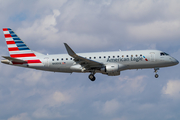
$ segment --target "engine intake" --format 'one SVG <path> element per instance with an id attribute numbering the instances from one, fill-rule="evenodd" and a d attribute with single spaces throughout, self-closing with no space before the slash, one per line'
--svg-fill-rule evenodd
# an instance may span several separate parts
<path id="1" fill-rule="evenodd" d="M 121 66 L 118 64 L 108 64 L 103 68 L 101 68 L 101 72 L 104 74 L 107 74 L 109 76 L 115 76 L 120 75 Z"/>

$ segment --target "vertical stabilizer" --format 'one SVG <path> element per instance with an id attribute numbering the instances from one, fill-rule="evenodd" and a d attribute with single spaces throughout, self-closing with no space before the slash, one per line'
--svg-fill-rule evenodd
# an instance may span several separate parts
<path id="1" fill-rule="evenodd" d="M 28 61 L 28 63 L 41 63 L 41 61 L 37 58 L 35 53 L 31 50 L 30 49 L 17 35 L 12 29 L 8 28 L 3 28 L 3 31 L 7 45 L 9 53 L 10 53 L 10 57 L 24 60 Z"/>

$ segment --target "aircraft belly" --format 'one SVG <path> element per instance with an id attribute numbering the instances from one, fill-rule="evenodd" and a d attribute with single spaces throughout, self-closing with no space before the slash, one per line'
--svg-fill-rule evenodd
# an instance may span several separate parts
<path id="1" fill-rule="evenodd" d="M 70 66 L 72 66 L 72 63 L 64 62 L 52 62 L 48 64 L 50 65 L 49 66 L 45 66 L 44 69 L 47 71 L 60 72 L 65 72 L 69 73 L 73 72 L 70 70 Z"/>
<path id="2" fill-rule="evenodd" d="M 171 66 L 171 64 L 164 63 L 158 62 L 143 62 L 141 63 L 132 63 L 128 65 L 127 63 L 127 65 L 129 69 L 141 69 L 150 68 L 163 67 Z"/>

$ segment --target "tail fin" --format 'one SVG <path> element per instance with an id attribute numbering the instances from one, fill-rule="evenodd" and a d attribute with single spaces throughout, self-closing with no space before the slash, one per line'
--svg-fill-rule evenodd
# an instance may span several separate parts
<path id="1" fill-rule="evenodd" d="M 25 60 L 36 60 L 37 58 L 35 53 L 31 50 L 30 49 L 17 35 L 12 29 L 8 28 L 3 28 L 3 30 L 5 38 L 8 48 L 10 55 L 10 57 L 15 58 L 19 58 Z M 40 59 L 38 63 L 42 63 L 40 61 Z"/>
<path id="2" fill-rule="evenodd" d="M 35 57 L 35 55 L 30 49 L 15 33 L 12 29 L 8 28 L 3 28 L 3 30 L 5 38 L 8 48 L 9 52 L 11 57 L 15 58 L 22 57 Z"/>

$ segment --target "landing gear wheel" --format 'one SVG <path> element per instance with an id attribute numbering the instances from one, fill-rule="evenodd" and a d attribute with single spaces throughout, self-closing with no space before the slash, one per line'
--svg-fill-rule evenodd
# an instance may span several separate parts
<path id="1" fill-rule="evenodd" d="M 91 75 L 90 73 L 89 78 L 91 81 L 95 81 L 96 78 L 95 77 L 92 73 Z"/>
<path id="2" fill-rule="evenodd" d="M 160 68 L 154 68 L 155 76 L 155 78 L 158 78 L 159 76 L 157 73 L 159 69 Z"/>
<path id="3" fill-rule="evenodd" d="M 157 74 L 155 74 L 155 78 L 158 78 L 160 76 Z"/>

